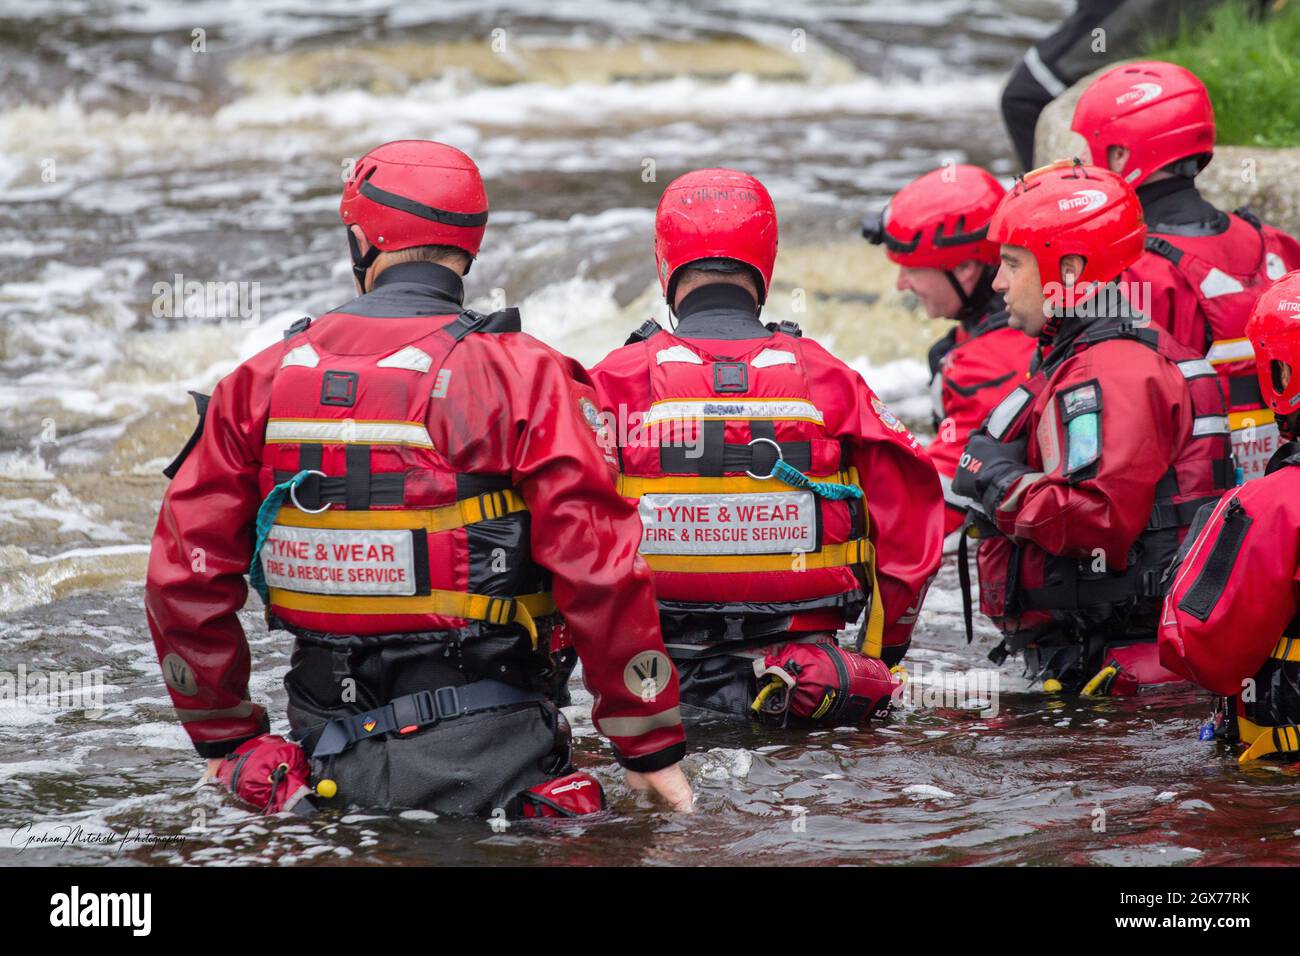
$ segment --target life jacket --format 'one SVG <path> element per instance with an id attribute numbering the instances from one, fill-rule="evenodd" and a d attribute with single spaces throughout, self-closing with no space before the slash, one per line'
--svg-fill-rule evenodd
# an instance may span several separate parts
<path id="1" fill-rule="evenodd" d="M 1153 604 L 1165 591 L 1161 579 L 1201 505 L 1216 501 L 1234 482 L 1229 454 L 1228 427 L 1216 371 L 1205 359 L 1184 359 L 1168 335 L 1153 328 L 1117 322 L 1084 332 L 1069 345 L 1069 356 L 1105 341 L 1131 338 L 1176 365 L 1186 382 L 1192 401 L 1194 417 L 1193 434 L 1159 482 L 1148 524 L 1130 550 L 1128 566 L 1121 572 L 1095 567 L 1094 559 L 1055 556 L 1038 547 L 1025 547 L 1000 533 L 981 541 L 978 556 L 981 611 L 996 622 L 1016 621 L 1021 632 L 1052 621 L 1077 623 L 1083 629 L 1108 619 L 1119 605 Z M 1017 388 L 993 410 L 985 427 L 991 436 L 1006 443 L 1024 437 L 1038 399 L 1050 384 L 1050 370 L 1042 369 Z"/>
<path id="2" fill-rule="evenodd" d="M 1290 755 L 1300 754 L 1300 615 L 1289 622 L 1268 660 L 1255 676 L 1253 695 L 1238 694 L 1226 701 L 1220 716 L 1228 718 L 1227 736 L 1234 735 L 1248 746 L 1239 759 L 1243 763 L 1275 753 Z M 1300 453 L 1293 453 L 1271 464 L 1268 473 L 1283 467 L 1300 467 Z M 1233 515 L 1225 515 L 1225 526 L 1233 521 Z"/>
<path id="3" fill-rule="evenodd" d="M 651 402 L 644 416 L 619 438 L 619 493 L 637 503 L 644 529 L 640 552 L 653 571 L 661 612 L 720 620 L 766 619 L 814 609 L 839 608 L 850 622 L 871 603 L 862 652 L 879 658 L 884 627 L 882 602 L 875 600 L 875 552 L 869 537 L 867 498 L 831 499 L 773 476 L 778 458 L 814 481 L 863 488 L 856 469 L 848 464 L 839 440 L 828 433 L 808 379 L 798 327 L 794 323 L 769 324 L 773 333 L 736 358 L 719 359 L 691 340 L 643 326 L 628 343 L 640 342 L 651 387 Z"/>
<path id="4" fill-rule="evenodd" d="M 433 443 L 425 422 L 432 416 L 455 413 L 438 401 L 448 392 L 443 363 L 464 336 L 485 330 L 506 331 L 518 326 L 517 311 L 507 310 L 487 317 L 472 313 L 429 318 L 430 333 L 397 349 L 390 345 L 366 354 L 336 354 L 323 347 L 318 331 L 298 323 L 271 386 L 269 418 L 260 455 L 259 484 L 264 499 L 279 486 L 283 502 L 264 531 L 260 557 L 269 614 L 293 631 L 320 637 L 423 634 L 471 628 L 520 626 L 537 647 L 538 619 L 554 613 L 547 574 L 532 562 L 527 507 L 507 475 L 457 472 Z M 337 314 L 325 320 L 376 325 L 371 341 L 385 342 L 384 319 Z M 310 474 L 295 487 L 285 486 L 302 471 Z"/>
<path id="5" fill-rule="evenodd" d="M 1280 443 L 1272 410 L 1265 405 L 1259 387 L 1253 348 L 1244 330 L 1254 303 L 1265 288 L 1287 271 L 1285 249 L 1248 209 L 1243 207 L 1228 217 L 1228 230 L 1216 234 L 1178 235 L 1176 227 L 1150 226 L 1145 249 L 1168 260 L 1187 281 L 1206 320 L 1206 358 L 1218 373 L 1227 401 L 1239 482 L 1262 476 L 1268 461 Z"/>

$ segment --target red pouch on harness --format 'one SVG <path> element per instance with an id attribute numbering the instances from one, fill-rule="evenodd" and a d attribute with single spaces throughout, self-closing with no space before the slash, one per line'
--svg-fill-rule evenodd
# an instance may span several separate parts
<path id="1" fill-rule="evenodd" d="M 883 662 L 826 642 L 816 643 L 791 643 L 777 647 L 754 665 L 759 684 L 758 712 L 771 715 L 787 715 L 818 723 L 859 724 L 872 717 L 883 718 L 888 715 L 898 681 Z"/>
<path id="2" fill-rule="evenodd" d="M 567 775 L 550 780 L 521 792 L 514 798 L 511 816 L 516 818 L 573 817 L 599 812 L 606 808 L 604 792 L 598 781 L 588 773 L 576 771 Z"/>
<path id="3" fill-rule="evenodd" d="M 267 815 L 295 809 L 312 791 L 309 764 L 305 753 L 298 744 L 289 742 L 277 735 L 263 734 L 244 743 L 225 757 L 215 778 L 240 800 Z"/>

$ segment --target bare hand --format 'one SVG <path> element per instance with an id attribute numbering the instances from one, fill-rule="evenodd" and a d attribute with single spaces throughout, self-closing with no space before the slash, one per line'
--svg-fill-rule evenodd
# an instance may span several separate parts
<path id="1" fill-rule="evenodd" d="M 647 773 L 640 773 L 629 770 L 625 772 L 625 780 L 630 789 L 653 792 L 679 812 L 693 812 L 693 792 L 680 764 L 680 762 L 660 770 Z"/>

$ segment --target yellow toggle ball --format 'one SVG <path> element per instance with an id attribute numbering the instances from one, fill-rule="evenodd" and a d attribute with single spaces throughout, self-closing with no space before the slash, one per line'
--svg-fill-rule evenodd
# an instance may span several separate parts
<path id="1" fill-rule="evenodd" d="M 1043 682 L 1043 691 L 1046 693 L 1059 693 L 1062 689 L 1062 685 L 1059 680 L 1053 679 L 1048 679 Z"/>
<path id="2" fill-rule="evenodd" d="M 317 795 L 325 799 L 331 799 L 336 796 L 338 790 L 336 782 L 334 780 L 326 778 L 321 780 L 316 784 L 315 791 Z"/>

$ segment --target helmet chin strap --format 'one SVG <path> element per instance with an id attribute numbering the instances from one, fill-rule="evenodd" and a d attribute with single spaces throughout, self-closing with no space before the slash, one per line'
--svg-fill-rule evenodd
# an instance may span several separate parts
<path id="1" fill-rule="evenodd" d="M 979 313 L 988 302 L 992 294 L 992 284 L 995 270 L 985 266 L 971 291 L 967 292 L 952 270 L 945 270 L 944 274 L 959 298 L 961 305 L 954 318 L 965 324 L 979 317 Z"/>
<path id="2" fill-rule="evenodd" d="M 360 247 L 352 230 L 349 226 L 347 233 L 350 254 L 352 265 L 352 270 L 358 286 L 362 294 L 366 293 L 365 277 L 367 272 L 382 251 L 377 245 L 372 245 L 364 255 L 360 251 Z"/>

